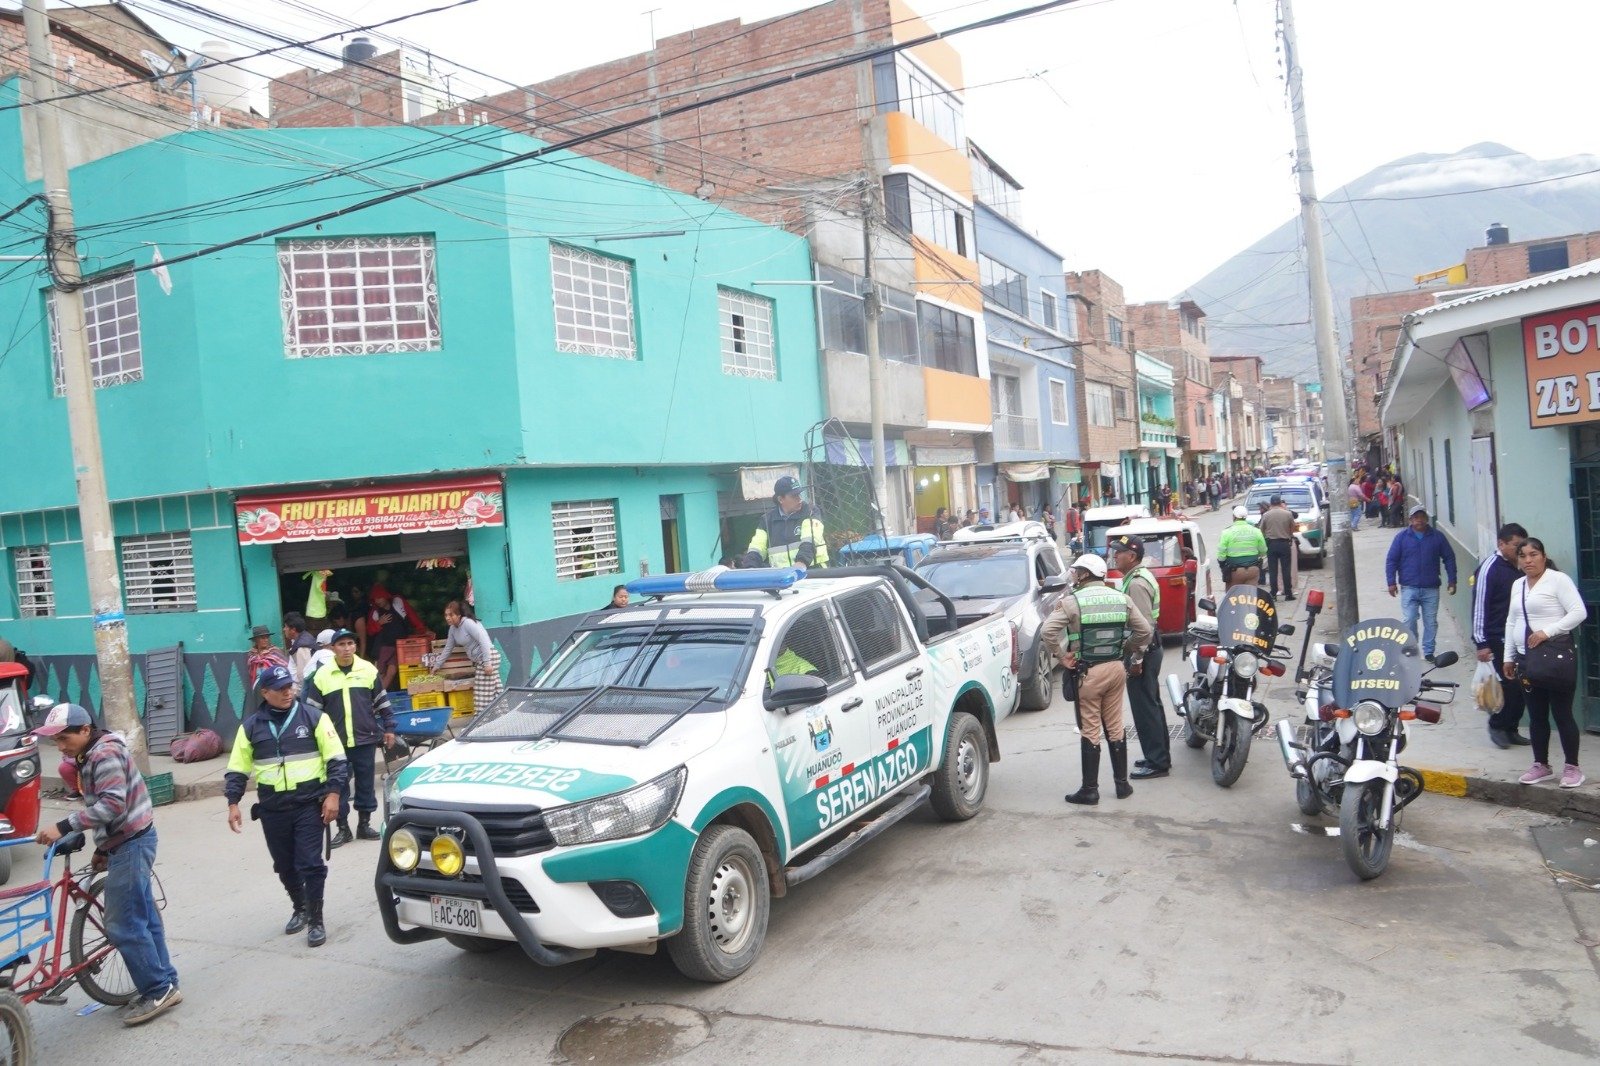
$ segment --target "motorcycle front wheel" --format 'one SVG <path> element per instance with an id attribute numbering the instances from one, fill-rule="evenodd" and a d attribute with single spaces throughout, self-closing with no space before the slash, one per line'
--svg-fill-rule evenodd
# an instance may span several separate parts
<path id="1" fill-rule="evenodd" d="M 1386 785 L 1381 779 L 1357 784 L 1346 783 L 1340 802 L 1340 836 L 1343 853 L 1349 867 L 1362 880 L 1374 879 L 1385 871 L 1392 851 L 1395 827 L 1392 817 L 1388 829 L 1380 829 L 1377 824 Z"/>
<path id="2" fill-rule="evenodd" d="M 1241 725 L 1241 720 L 1231 712 L 1218 708 L 1217 739 L 1212 751 L 1212 774 L 1214 782 L 1219 786 L 1225 788 L 1231 787 L 1240 777 L 1245 766 L 1252 738 L 1250 725 Z"/>

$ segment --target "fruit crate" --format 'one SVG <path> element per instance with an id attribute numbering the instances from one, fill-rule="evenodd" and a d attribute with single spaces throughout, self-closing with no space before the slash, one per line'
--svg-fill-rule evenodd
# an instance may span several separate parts
<path id="1" fill-rule="evenodd" d="M 157 806 L 167 805 L 175 802 L 175 783 L 171 772 L 148 775 L 145 779 L 147 789 L 152 805 Z"/>
<path id="2" fill-rule="evenodd" d="M 398 660 L 402 666 L 411 665 L 421 665 L 422 657 L 432 650 L 431 641 L 425 637 L 404 638 L 397 641 L 396 648 Z"/>
<path id="3" fill-rule="evenodd" d="M 445 694 L 437 692 L 411 694 L 410 701 L 412 710 L 423 710 L 444 707 L 447 703 Z"/>
<path id="4" fill-rule="evenodd" d="M 419 664 L 400 665 L 398 675 L 401 687 L 408 687 L 413 679 L 427 673 L 427 669 Z"/>
<path id="5" fill-rule="evenodd" d="M 475 703 L 473 691 L 469 688 L 452 691 L 447 694 L 447 701 L 452 710 L 452 717 L 466 717 L 475 713 Z"/>

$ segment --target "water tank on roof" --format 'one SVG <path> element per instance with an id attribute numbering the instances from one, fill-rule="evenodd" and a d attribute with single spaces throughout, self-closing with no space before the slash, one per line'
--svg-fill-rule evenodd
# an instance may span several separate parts
<path id="1" fill-rule="evenodd" d="M 348 63 L 365 63 L 377 55 L 378 50 L 369 37 L 363 36 L 357 36 L 344 46 L 342 53 L 344 61 Z"/>
<path id="2" fill-rule="evenodd" d="M 1500 223 L 1496 222 L 1490 225 L 1486 232 L 1486 245 L 1491 246 L 1504 245 L 1509 243 L 1509 229 Z"/>
<path id="3" fill-rule="evenodd" d="M 204 61 L 195 68 L 196 89 L 199 100 L 215 108 L 227 108 L 242 112 L 253 110 L 264 113 L 262 102 L 265 93 L 266 79 L 262 76 L 251 73 L 238 64 L 227 62 L 238 58 L 238 54 L 228 42 L 207 39 L 198 50 L 198 56 Z"/>

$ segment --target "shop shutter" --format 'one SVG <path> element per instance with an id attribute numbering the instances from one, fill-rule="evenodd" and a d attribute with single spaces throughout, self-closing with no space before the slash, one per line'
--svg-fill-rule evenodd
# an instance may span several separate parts
<path id="1" fill-rule="evenodd" d="M 400 535 L 400 551 L 384 555 L 352 556 L 347 552 L 347 540 L 311 541 L 276 545 L 273 550 L 277 570 L 282 573 L 301 573 L 317 569 L 335 569 L 348 565 L 376 565 L 410 559 L 465 555 L 467 551 L 467 533 L 463 529 Z"/>
<path id="2" fill-rule="evenodd" d="M 182 731 L 183 680 L 183 643 L 173 647 L 154 650 L 146 655 L 144 674 L 145 687 L 144 716 L 148 750 L 155 754 L 166 754 L 174 737 Z"/>

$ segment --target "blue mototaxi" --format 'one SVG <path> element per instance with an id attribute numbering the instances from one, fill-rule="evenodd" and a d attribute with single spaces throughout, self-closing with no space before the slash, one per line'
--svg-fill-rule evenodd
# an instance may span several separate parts
<path id="1" fill-rule="evenodd" d="M 894 536 L 886 538 L 878 534 L 871 535 L 838 548 L 838 565 L 864 565 L 894 557 L 911 569 L 937 545 L 937 539 L 931 534 L 913 534 Z"/>

